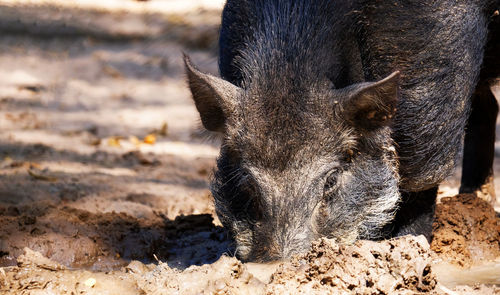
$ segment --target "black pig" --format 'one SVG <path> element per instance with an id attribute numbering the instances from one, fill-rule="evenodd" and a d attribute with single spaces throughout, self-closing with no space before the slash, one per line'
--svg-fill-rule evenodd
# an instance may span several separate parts
<path id="1" fill-rule="evenodd" d="M 429 238 L 437 186 L 453 169 L 459 155 L 488 36 L 488 25 L 498 2 L 485 0 L 386 1 L 268 0 L 229 0 L 224 7 L 220 36 L 220 78 L 199 72 L 185 57 L 189 86 L 205 129 L 222 134 L 223 140 L 211 189 L 215 200 L 216 210 L 223 224 L 231 230 L 237 243 L 237 254 L 244 260 L 266 261 L 283 258 L 308 249 L 312 240 L 325 235 L 347 244 L 361 238 L 375 239 L 406 234 L 426 234 Z"/>

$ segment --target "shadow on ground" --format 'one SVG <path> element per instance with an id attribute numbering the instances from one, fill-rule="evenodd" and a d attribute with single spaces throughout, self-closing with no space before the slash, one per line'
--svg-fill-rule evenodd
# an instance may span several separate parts
<path id="1" fill-rule="evenodd" d="M 191 49 L 215 50 L 217 41 L 220 10 L 196 10 L 182 15 L 174 13 L 168 14 L 156 13 L 148 11 L 143 12 L 137 11 L 105 10 L 97 8 L 60 6 L 48 3 L 40 3 L 36 4 L 24 3 L 16 6 L 0 4 L 0 27 L 3 34 L 14 34 L 29 35 L 33 38 L 51 38 L 55 37 L 74 38 L 83 36 L 105 41 L 143 41 L 150 38 L 171 40 Z"/>
<path id="2" fill-rule="evenodd" d="M 82 154 L 41 144 L 27 144 L 11 142 L 0 144 L 1 167 L 0 184 L 0 266 L 15 265 L 17 257 L 23 253 L 23 248 L 27 247 L 71 268 L 86 268 L 96 270 L 112 270 L 126 265 L 132 260 L 138 260 L 144 263 L 166 262 L 172 267 L 183 269 L 192 265 L 198 265 L 215 262 L 223 253 L 230 255 L 235 252 L 226 229 L 214 224 L 211 206 L 211 198 L 207 191 L 208 181 L 207 167 L 211 167 L 213 159 L 201 160 L 197 162 L 179 157 L 150 154 L 148 160 L 138 151 L 119 154 L 101 151 L 90 154 Z"/>
<path id="3" fill-rule="evenodd" d="M 38 202 L 28 205 L 17 206 L 11 205 L 0 205 L 0 222 L 3 226 L 0 230 L 0 266 L 15 265 L 17 257 L 23 253 L 23 248 L 26 247 L 39 252 L 55 261 L 72 268 L 86 268 L 102 271 L 116 269 L 126 265 L 133 260 L 138 260 L 144 263 L 154 263 L 159 260 L 167 263 L 172 267 L 183 269 L 192 265 L 200 265 L 214 262 L 224 253 L 230 255 L 234 251 L 228 234 L 222 227 L 214 225 L 210 214 L 179 216 L 172 221 L 162 216 L 161 221 L 151 221 L 132 217 L 124 213 L 94 213 L 61 205 L 57 206 L 48 202 Z"/>

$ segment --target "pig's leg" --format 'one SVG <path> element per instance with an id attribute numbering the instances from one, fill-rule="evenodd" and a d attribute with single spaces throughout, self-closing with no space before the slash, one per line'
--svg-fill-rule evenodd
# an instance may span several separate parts
<path id="1" fill-rule="evenodd" d="M 493 180 L 493 167 L 496 121 L 498 110 L 498 105 L 489 85 L 486 81 L 480 81 L 475 91 L 473 98 L 472 111 L 467 125 L 464 146 L 464 151 L 461 182 L 460 193 L 475 193 L 480 197 L 494 205 L 496 199 Z"/>
<path id="2" fill-rule="evenodd" d="M 412 235 L 423 235 L 430 241 L 432 234 L 432 225 L 434 218 L 435 204 L 437 193 L 437 187 L 435 187 L 424 191 L 416 192 L 401 192 L 401 204 L 392 223 L 387 226 L 388 232 L 388 238 L 393 237 L 411 234 Z"/>
<path id="3" fill-rule="evenodd" d="M 494 204 L 496 200 L 493 181 L 493 170 L 494 150 L 496 121 L 498 110 L 498 105 L 490 87 L 496 78 L 500 77 L 500 17 L 496 11 L 489 25 L 489 31 L 488 42 L 485 49 L 483 63 L 480 74 L 480 79 L 477 85 L 472 100 L 472 111 L 467 125 L 464 146 L 464 152 L 460 193 L 475 193 L 480 197 Z"/>

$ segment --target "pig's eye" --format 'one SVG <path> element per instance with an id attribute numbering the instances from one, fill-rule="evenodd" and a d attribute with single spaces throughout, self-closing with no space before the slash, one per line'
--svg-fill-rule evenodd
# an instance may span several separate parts
<path id="1" fill-rule="evenodd" d="M 338 168 L 334 168 L 328 172 L 324 186 L 324 195 L 328 195 L 331 191 L 332 192 L 336 185 L 338 176 L 340 170 Z"/>

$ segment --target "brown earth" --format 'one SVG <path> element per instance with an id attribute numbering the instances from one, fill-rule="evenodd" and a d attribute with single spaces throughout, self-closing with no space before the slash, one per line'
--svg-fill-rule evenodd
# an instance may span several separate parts
<path id="1" fill-rule="evenodd" d="M 436 209 L 436 216 L 433 228 L 433 239 L 431 245 L 431 249 L 438 254 L 442 259 L 460 266 L 470 267 L 500 257 L 500 220 L 491 206 L 485 201 L 471 194 L 462 194 L 455 197 L 450 197 L 442 198 Z"/>
<path id="2" fill-rule="evenodd" d="M 306 254 L 297 256 L 290 262 L 280 265 L 273 275 L 267 291 L 270 294 L 285 294 L 292 290 L 298 294 L 339 294 L 349 292 L 357 294 L 382 294 L 427 292 L 435 290 L 437 282 L 435 277 L 431 270 L 431 254 L 427 240 L 423 236 L 415 237 L 407 237 L 382 242 L 360 241 L 351 246 L 340 246 L 330 240 L 322 239 L 313 243 L 311 251 Z"/>
<path id="3" fill-rule="evenodd" d="M 211 214 L 191 215 L 180 215 L 171 221 L 161 214 L 155 219 L 137 219 L 125 213 L 94 213 L 62 205 L 58 206 L 39 202 L 31 205 L 0 207 L 0 222 L 2 226 L 0 234 L 2 256 L 0 262 L 3 266 L 16 265 L 16 258 L 22 254 L 25 246 L 55 261 L 71 268 L 84 268 L 104 271 L 118 268 L 127 264 L 132 260 L 140 260 L 144 262 L 151 262 L 155 259 L 166 261 L 177 267 L 184 267 L 194 264 L 214 263 L 229 246 L 229 240 L 223 227 L 213 225 Z"/>
<path id="4" fill-rule="evenodd" d="M 337 294 L 341 293 L 364 294 L 408 294 L 423 293 L 446 294 L 495 294 L 500 291 L 500 264 L 494 260 L 499 257 L 498 228 L 500 221 L 488 203 L 470 195 L 461 195 L 451 198 L 446 198 L 438 205 L 434 238 L 431 247 L 424 237 L 405 237 L 384 241 L 359 241 L 352 245 L 338 245 L 333 240 L 321 239 L 313 243 L 311 250 L 288 261 L 273 265 L 245 264 L 230 256 L 231 245 L 224 229 L 214 225 L 210 214 L 179 216 L 172 221 L 161 215 L 154 220 L 138 219 L 124 213 L 108 213 L 94 214 L 70 207 L 39 203 L 34 206 L 8 206 L 1 209 L 2 235 L 4 257 L 1 263 L 6 266 L 0 270 L 0 291 L 6 294 L 36 294 L 40 291 L 56 294 L 119 294 Z M 450 217 L 450 212 L 464 215 L 465 222 Z M 469 268 L 461 268 L 446 264 L 442 261 L 463 265 L 467 260 Z M 478 210 L 492 214 L 480 214 L 470 218 L 471 213 Z M 469 286 L 460 285 L 460 280 L 465 281 Z M 473 260 L 474 255 L 483 258 Z"/>
<path id="5" fill-rule="evenodd" d="M 440 283 L 439 276 L 453 268 L 437 268 L 441 274 L 434 274 L 437 258 L 424 237 L 413 237 L 409 236 L 381 242 L 367 241 L 359 241 L 350 246 L 340 245 L 331 240 L 321 239 L 313 243 L 312 248 L 308 253 L 298 255 L 289 261 L 273 265 L 244 264 L 232 257 L 224 256 L 212 263 L 201 266 L 192 266 L 182 271 L 171 267 L 166 263 L 160 262 L 145 264 L 138 261 L 133 261 L 117 270 L 107 271 L 72 270 L 61 264 L 27 248 L 24 249 L 24 254 L 19 256 L 15 267 L 5 267 L 0 273 L 0 290 L 7 294 L 39 294 L 38 291 L 48 292 L 52 294 L 165 294 L 339 294 L 343 293 L 360 294 L 414 294 L 418 293 L 447 294 L 497 294 L 500 290 L 499 286 L 489 285 L 454 286 L 453 290 Z M 261 275 L 261 271 L 267 271 L 268 275 Z M 496 279 L 498 283 L 498 266 Z"/>
<path id="6" fill-rule="evenodd" d="M 221 8 L 209 1 L 182 0 L 150 1 L 115 0 L 105 1 L 83 0 L 76 3 L 59 0 L 0 0 L 0 197 L 0 294 L 241 294 L 324 293 L 392 294 L 396 293 L 493 294 L 500 293 L 499 220 L 491 206 L 471 196 L 445 197 L 456 195 L 459 172 L 441 186 L 434 240 L 430 246 L 420 237 L 408 237 L 382 242 L 360 241 L 350 246 L 340 246 L 326 239 L 316 241 L 310 251 L 285 262 L 270 265 L 242 263 L 233 257 L 234 246 L 215 216 L 208 185 L 219 146 L 200 137 L 198 117 L 183 78 L 182 51 L 187 51 L 202 69 L 216 73 L 216 36 Z M 500 165 L 495 163 L 495 173 L 500 176 Z"/>

